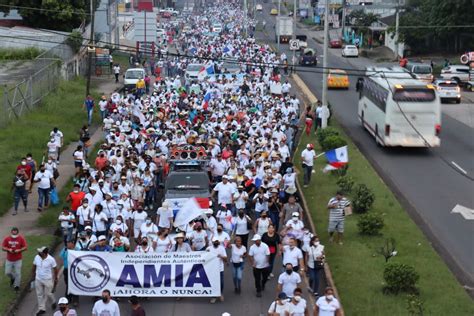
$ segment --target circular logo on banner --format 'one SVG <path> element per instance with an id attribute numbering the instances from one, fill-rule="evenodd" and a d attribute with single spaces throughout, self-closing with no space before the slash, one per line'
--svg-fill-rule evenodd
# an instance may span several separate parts
<path id="1" fill-rule="evenodd" d="M 86 255 L 75 259 L 71 265 L 70 278 L 74 285 L 79 289 L 83 291 L 93 292 L 101 290 L 108 282 L 110 278 L 110 268 L 104 259 L 96 255 Z"/>

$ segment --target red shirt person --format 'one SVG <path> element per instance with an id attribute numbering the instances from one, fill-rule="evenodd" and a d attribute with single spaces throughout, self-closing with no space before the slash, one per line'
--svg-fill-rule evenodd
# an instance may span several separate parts
<path id="1" fill-rule="evenodd" d="M 5 273 L 10 279 L 10 284 L 17 292 L 21 283 L 21 275 L 22 257 L 22 253 L 27 250 L 27 244 L 23 236 L 19 235 L 19 230 L 14 226 L 11 230 L 11 234 L 3 239 L 2 246 L 3 251 L 7 252 L 7 255 L 5 265 Z"/>
<path id="2" fill-rule="evenodd" d="M 80 186 L 79 184 L 75 184 L 73 188 L 73 191 L 69 193 L 65 200 L 70 203 L 70 209 L 74 214 L 76 213 L 77 209 L 82 203 L 82 201 L 85 197 L 85 192 L 81 191 L 80 190 Z"/>
<path id="3" fill-rule="evenodd" d="M 20 165 L 17 166 L 16 170 L 24 170 L 27 177 L 30 179 L 32 178 L 32 169 L 31 167 L 27 162 L 26 158 L 22 158 L 21 161 Z"/>

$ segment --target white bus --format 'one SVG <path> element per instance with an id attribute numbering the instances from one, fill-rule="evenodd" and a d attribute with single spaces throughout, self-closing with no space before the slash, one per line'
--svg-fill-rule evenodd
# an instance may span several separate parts
<path id="1" fill-rule="evenodd" d="M 359 79 L 357 86 L 359 92 L 358 115 L 363 128 L 367 129 L 375 138 L 377 144 L 384 146 L 425 147 L 440 147 L 440 141 L 439 135 L 441 130 L 441 106 L 440 99 L 433 86 L 415 79 L 401 67 L 391 67 L 387 68 L 377 67 L 368 67 L 364 78 Z"/>

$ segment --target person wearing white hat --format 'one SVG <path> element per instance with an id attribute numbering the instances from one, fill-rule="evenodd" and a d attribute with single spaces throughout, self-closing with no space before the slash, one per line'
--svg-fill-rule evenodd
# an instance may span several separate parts
<path id="1" fill-rule="evenodd" d="M 69 302 L 67 298 L 65 297 L 61 297 L 58 301 L 57 305 L 59 306 L 59 310 L 54 312 L 53 316 L 77 316 L 76 310 L 69 308 Z"/>
<path id="2" fill-rule="evenodd" d="M 311 180 L 311 177 L 314 161 L 316 158 L 316 153 L 315 153 L 313 144 L 307 144 L 306 148 L 303 150 L 301 154 L 302 166 L 304 173 L 304 187 L 308 186 Z"/>
<path id="3" fill-rule="evenodd" d="M 225 248 L 222 246 L 218 238 L 213 236 L 212 241 L 212 246 L 207 247 L 207 251 L 211 253 L 216 255 L 219 259 L 220 284 L 221 293 L 220 300 L 222 303 L 224 300 L 223 292 L 224 288 L 224 268 L 225 264 L 227 261 L 227 256 Z M 210 302 L 213 304 L 216 302 L 216 298 L 212 298 Z"/>
<path id="4" fill-rule="evenodd" d="M 163 201 L 162 206 L 158 208 L 157 213 L 157 217 L 156 222 L 160 230 L 167 229 L 172 229 L 173 223 L 173 211 L 170 206 L 168 201 Z"/>
<path id="5" fill-rule="evenodd" d="M 261 235 L 255 234 L 252 239 L 254 243 L 249 250 L 249 256 L 253 269 L 253 273 L 255 281 L 256 293 L 257 298 L 262 296 L 261 292 L 264 290 L 269 274 L 269 264 L 270 252 L 269 248 L 266 244 L 261 241 Z"/>
<path id="6" fill-rule="evenodd" d="M 189 244 L 184 242 L 185 238 L 185 234 L 181 232 L 177 234 L 176 234 L 174 238 L 176 242 L 172 249 L 173 252 L 190 252 L 192 251 L 190 246 Z"/>
<path id="7" fill-rule="evenodd" d="M 300 215 L 300 213 L 298 212 L 293 212 L 292 214 L 292 218 L 285 223 L 286 228 L 298 231 L 302 231 L 304 228 L 304 222 L 299 219 Z"/>

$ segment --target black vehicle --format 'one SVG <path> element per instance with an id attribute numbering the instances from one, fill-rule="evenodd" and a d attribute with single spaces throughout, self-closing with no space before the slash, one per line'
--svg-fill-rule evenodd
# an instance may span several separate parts
<path id="1" fill-rule="evenodd" d="M 317 55 L 315 50 L 310 48 L 304 48 L 306 49 L 302 49 L 299 56 L 299 64 L 303 66 L 316 66 L 317 64 Z"/>

